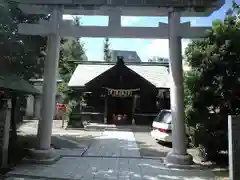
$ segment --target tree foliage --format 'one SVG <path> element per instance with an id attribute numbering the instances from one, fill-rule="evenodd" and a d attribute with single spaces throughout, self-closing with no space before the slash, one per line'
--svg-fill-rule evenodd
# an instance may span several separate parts
<path id="1" fill-rule="evenodd" d="M 25 79 L 25 80 L 29 80 L 31 78 L 38 77 L 42 76 L 43 71 L 44 57 L 44 52 L 46 48 L 46 38 L 40 36 L 22 35 L 18 34 L 18 23 L 37 23 L 41 19 L 47 19 L 50 17 L 43 15 L 27 15 L 23 13 L 19 10 L 15 4 L 11 3 L 7 8 L 1 8 L 0 15 L 0 46 L 1 66 L 4 66 Z"/>
<path id="2" fill-rule="evenodd" d="M 214 21 L 211 29 L 209 30 L 206 39 L 196 40 L 189 44 L 185 52 L 186 61 L 191 68 L 191 71 L 187 72 L 185 76 L 185 102 L 186 120 L 190 130 L 190 134 L 193 145 L 200 148 L 204 156 L 212 160 L 216 160 L 217 155 L 222 151 L 227 149 L 227 118 L 228 114 L 236 115 L 240 114 L 240 62 L 240 53 L 239 49 L 240 45 L 240 23 L 238 20 L 238 7 L 235 3 L 233 7 L 228 13 L 223 21 L 218 20 Z"/>
<path id="3" fill-rule="evenodd" d="M 110 45 L 109 38 L 105 38 L 104 43 L 104 61 L 107 62 L 111 62 L 111 58 Z"/>
<path id="4" fill-rule="evenodd" d="M 62 47 L 60 54 L 59 71 L 60 76 L 63 81 L 58 86 L 58 90 L 65 100 L 69 100 L 70 97 L 72 93 L 72 91 L 68 86 L 70 79 L 76 68 L 79 62 L 88 60 L 85 54 L 85 51 L 83 47 L 84 45 L 80 40 L 80 38 L 69 38 L 63 40 Z M 74 25 L 78 26 L 80 25 L 80 21 L 79 17 L 75 17 L 73 23 Z"/>
<path id="5" fill-rule="evenodd" d="M 4 8 L 0 6 L 0 55 L 1 59 L 0 64 L 0 71 L 8 69 L 7 70 L 23 78 L 27 81 L 32 78 L 37 78 L 42 76 L 44 64 L 44 58 L 46 47 L 46 38 L 39 36 L 26 35 L 22 35 L 18 33 L 18 23 L 38 23 L 40 19 L 47 19 L 50 17 L 47 15 L 29 15 L 25 14 L 18 9 L 16 4 L 12 3 L 9 3 L 9 6 Z M 9 146 L 11 152 L 16 152 L 15 144 L 17 139 L 17 127 L 16 123 L 22 122 L 23 115 L 19 109 L 18 113 L 14 107 L 11 113 L 11 128 L 12 130 L 10 136 L 11 140 Z M 16 93 L 11 93 L 12 102 L 12 106 L 20 109 L 23 104 L 26 104 L 25 97 L 23 94 L 18 93 L 14 92 Z"/>

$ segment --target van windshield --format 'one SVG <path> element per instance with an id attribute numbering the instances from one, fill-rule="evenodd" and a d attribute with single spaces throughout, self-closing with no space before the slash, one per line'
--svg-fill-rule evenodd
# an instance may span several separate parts
<path id="1" fill-rule="evenodd" d="M 155 121 L 158 122 L 162 123 L 171 124 L 172 122 L 172 116 L 170 112 L 160 112 L 156 118 Z"/>

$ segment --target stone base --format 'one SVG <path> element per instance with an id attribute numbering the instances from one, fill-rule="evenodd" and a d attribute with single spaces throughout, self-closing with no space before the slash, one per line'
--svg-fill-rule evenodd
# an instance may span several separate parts
<path id="1" fill-rule="evenodd" d="M 132 125 L 136 125 L 135 120 L 133 117 L 132 121 Z"/>
<path id="2" fill-rule="evenodd" d="M 165 160 L 165 163 L 166 167 L 171 168 L 184 169 L 195 168 L 195 166 L 193 162 L 193 158 L 192 156 L 188 154 L 184 155 L 180 155 L 173 152 L 169 152 Z"/>
<path id="3" fill-rule="evenodd" d="M 84 125 L 82 121 L 70 120 L 67 125 L 67 128 L 84 128 Z"/>
<path id="4" fill-rule="evenodd" d="M 24 158 L 23 161 L 24 163 L 39 164 L 52 164 L 59 160 L 61 158 L 60 155 L 55 154 L 54 149 L 50 148 L 52 149 L 44 150 L 32 149 L 31 148 L 29 157 Z"/>
<path id="5" fill-rule="evenodd" d="M 104 124 L 107 124 L 107 119 L 108 118 L 104 117 Z"/>

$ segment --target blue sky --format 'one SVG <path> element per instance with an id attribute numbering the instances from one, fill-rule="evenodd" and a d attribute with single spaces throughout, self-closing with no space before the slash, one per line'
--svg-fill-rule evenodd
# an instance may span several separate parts
<path id="1" fill-rule="evenodd" d="M 114 38 L 110 39 L 111 49 L 126 50 L 131 50 L 136 51 L 142 60 L 143 61 L 147 61 L 149 57 L 154 56 L 169 57 L 168 40 L 164 39 L 126 39 Z M 84 44 L 84 47 L 89 60 L 98 61 L 103 60 L 103 44 L 104 38 L 81 38 L 81 40 Z M 200 17 L 182 18 L 182 22 L 186 22 L 190 21 L 192 26 L 211 26 L 213 20 L 218 19 L 223 19 L 226 11 L 231 7 L 232 0 L 226 0 L 225 5 L 219 10 L 214 12 L 211 16 L 207 17 Z M 167 17 L 135 17 L 131 16 L 131 17 L 124 16 L 122 19 L 122 26 L 130 26 L 153 27 L 157 27 L 159 22 L 163 22 L 167 23 Z M 90 26 L 95 25 L 104 26 L 108 24 L 108 16 L 80 16 L 82 25 L 86 25 Z M 189 42 L 190 41 L 186 39 L 182 39 L 182 49 L 184 50 Z M 68 19 L 73 16 L 68 15 L 64 15 L 63 19 Z M 240 0 L 237 0 L 238 3 L 240 3 Z"/>

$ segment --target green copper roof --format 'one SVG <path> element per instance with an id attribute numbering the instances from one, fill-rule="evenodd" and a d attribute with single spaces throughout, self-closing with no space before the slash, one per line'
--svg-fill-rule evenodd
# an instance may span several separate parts
<path id="1" fill-rule="evenodd" d="M 40 92 L 29 83 L 23 79 L 16 75 L 9 72 L 4 71 L 0 71 L 0 88 L 3 89 L 9 89 L 15 91 L 17 91 L 29 94 L 40 94 Z"/>

